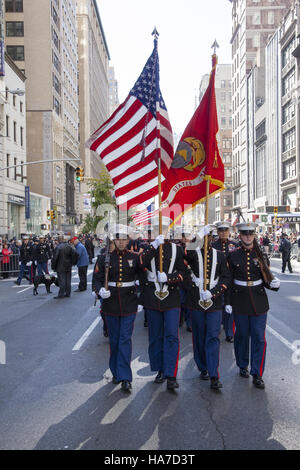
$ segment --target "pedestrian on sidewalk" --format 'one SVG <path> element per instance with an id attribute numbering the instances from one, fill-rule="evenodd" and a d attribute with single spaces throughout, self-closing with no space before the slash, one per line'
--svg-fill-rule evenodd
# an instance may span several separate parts
<path id="1" fill-rule="evenodd" d="M 282 273 L 284 273 L 287 265 L 290 273 L 292 273 L 291 258 L 291 250 L 292 248 L 291 243 L 288 238 L 288 235 L 285 233 L 283 233 L 279 248 L 280 253 L 281 251 L 282 257 Z"/>
<path id="2" fill-rule="evenodd" d="M 73 292 L 79 292 L 87 290 L 87 272 L 89 263 L 89 259 L 87 251 L 85 247 L 80 241 L 77 237 L 73 237 L 70 241 L 75 247 L 75 249 L 78 255 L 77 267 L 78 269 L 79 283 L 78 288 Z"/>

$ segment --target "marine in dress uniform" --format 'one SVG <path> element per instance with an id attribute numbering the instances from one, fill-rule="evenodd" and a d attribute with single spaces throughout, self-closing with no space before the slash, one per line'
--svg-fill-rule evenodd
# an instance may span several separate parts
<path id="1" fill-rule="evenodd" d="M 229 239 L 230 231 L 230 222 L 219 222 L 215 223 L 217 231 L 218 239 L 212 242 L 212 247 L 219 251 L 222 251 L 227 258 L 229 252 L 235 250 L 238 246 L 238 242 Z M 222 322 L 224 326 L 226 341 L 233 344 L 233 318 L 232 313 L 228 313 L 226 310 L 226 306 L 229 302 L 227 296 L 228 298 L 228 289 L 223 296 L 222 318 Z"/>
<path id="2" fill-rule="evenodd" d="M 36 257 L 38 274 L 40 275 L 45 274 L 49 274 L 48 267 L 48 261 L 51 257 L 50 247 L 49 247 L 48 243 L 45 242 L 45 240 L 44 236 L 40 236 L 38 245 L 36 247 L 35 253 Z"/>
<path id="3" fill-rule="evenodd" d="M 249 362 L 249 341 L 251 344 L 250 369 L 250 373 L 253 377 L 253 384 L 258 388 L 263 389 L 265 385 L 262 377 L 264 370 L 266 355 L 266 342 L 265 333 L 267 318 L 267 312 L 269 308 L 268 298 L 264 288 L 266 288 L 277 291 L 280 286 L 280 281 L 276 278 L 272 280 L 270 284 L 265 284 L 261 271 L 255 249 L 253 247 L 253 242 L 255 235 L 255 229 L 258 224 L 254 223 L 241 223 L 236 225 L 240 233 L 241 241 L 241 246 L 228 254 L 228 261 L 232 279 L 231 292 L 230 291 L 231 303 L 235 324 L 234 347 L 236 362 L 240 370 L 241 377 L 248 378 L 249 374 L 248 368 Z"/>
<path id="4" fill-rule="evenodd" d="M 109 337 L 110 347 L 110 353 L 109 366 L 113 376 L 113 383 L 121 383 L 122 391 L 129 392 L 131 388 L 132 377 L 131 362 L 133 326 L 138 308 L 138 300 L 135 287 L 135 282 L 139 269 L 139 258 L 138 254 L 128 251 L 127 246 L 129 240 L 128 233 L 128 227 L 121 225 L 117 225 L 111 228 L 110 238 L 114 242 L 115 248 L 110 254 L 110 260 L 108 280 L 108 290 L 104 288 L 105 280 L 105 254 L 101 255 L 96 263 L 100 270 L 94 273 L 93 288 L 97 290 L 102 300 L 102 312 L 105 317 Z"/>
<path id="5" fill-rule="evenodd" d="M 190 279 L 187 281 L 183 282 L 180 287 L 181 312 L 180 319 L 180 325 L 182 327 L 184 320 L 186 324 L 186 328 L 188 332 L 192 332 L 192 323 L 190 311 L 186 307 L 187 291 L 190 286 Z M 185 250 L 186 244 L 190 242 L 194 236 L 193 235 L 193 229 L 186 226 L 182 226 L 180 232 L 182 233 L 176 233 L 176 237 L 178 245 L 182 248 L 184 254 Z M 190 269 L 186 260 L 184 259 L 185 264 L 187 265 L 188 269 Z"/>
<path id="6" fill-rule="evenodd" d="M 222 314 L 222 295 L 230 287 L 230 274 L 228 269 L 225 255 L 208 245 L 207 258 L 207 266 L 206 277 L 208 281 L 207 286 L 207 290 L 204 291 L 204 255 L 203 240 L 205 235 L 209 236 L 208 242 L 211 243 L 211 233 L 214 227 L 206 226 L 200 229 L 195 242 L 186 246 L 185 257 L 192 271 L 192 283 L 191 287 L 188 291 L 186 305 L 191 314 L 192 320 L 192 327 L 194 359 L 200 372 L 200 379 L 205 380 L 211 379 L 211 388 L 217 390 L 223 386 L 219 380 L 219 357 L 220 345 L 219 334 L 221 326 Z M 212 304 L 208 309 L 204 309 L 199 302 L 207 300 L 211 300 Z"/>
<path id="7" fill-rule="evenodd" d="M 26 270 L 30 271 L 29 272 L 29 277 L 28 279 L 30 284 L 32 283 L 33 275 L 32 265 L 33 263 L 33 251 L 31 243 L 29 241 L 29 236 L 25 235 L 23 237 L 22 247 L 21 245 L 20 250 L 20 269 L 19 273 L 18 278 L 15 282 L 15 284 L 20 285 Z"/>
<path id="8" fill-rule="evenodd" d="M 176 378 L 178 369 L 179 351 L 179 330 L 180 308 L 180 297 L 179 288 L 183 281 L 188 278 L 188 271 L 184 262 L 182 249 L 174 243 L 169 240 L 169 234 L 165 233 L 166 241 L 163 234 L 159 234 L 151 243 L 149 249 L 140 255 L 141 266 L 147 270 L 147 280 L 143 286 L 143 306 L 147 309 L 149 340 L 149 348 L 148 348 L 151 370 L 158 372 L 154 383 L 161 383 L 167 378 L 167 390 L 173 390 L 179 387 Z M 153 238 L 158 232 L 159 222 L 158 217 L 153 217 L 151 221 L 153 229 Z M 159 259 L 159 246 L 162 245 L 163 268 L 163 272 L 159 272 L 160 266 Z M 167 217 L 162 217 L 165 232 L 171 221 Z"/>

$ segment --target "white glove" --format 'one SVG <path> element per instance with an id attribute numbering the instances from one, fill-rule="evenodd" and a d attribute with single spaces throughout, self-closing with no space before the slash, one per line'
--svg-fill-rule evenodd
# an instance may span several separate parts
<path id="1" fill-rule="evenodd" d="M 151 245 L 156 249 L 161 245 L 164 243 L 164 235 L 161 234 L 156 237 L 156 238 L 152 243 L 151 241 Z"/>
<path id="2" fill-rule="evenodd" d="M 279 279 L 275 277 L 271 282 L 270 285 L 271 288 L 279 288 L 280 286 L 280 281 Z"/>
<path id="3" fill-rule="evenodd" d="M 208 290 L 204 291 L 203 289 L 200 293 L 201 297 L 201 301 L 202 300 L 206 301 L 211 299 L 212 297 L 212 295 L 210 291 Z"/>
<path id="4" fill-rule="evenodd" d="M 32 261 L 28 262 L 27 261 L 26 266 L 31 266 L 32 265 Z"/>
<path id="5" fill-rule="evenodd" d="M 139 304 L 137 309 L 137 313 L 141 313 L 143 310 L 143 306 Z"/>
<path id="6" fill-rule="evenodd" d="M 103 287 L 102 287 L 99 292 L 99 294 L 102 299 L 106 299 L 110 297 L 111 296 L 111 292 L 108 290 L 107 290 Z"/>
<path id="7" fill-rule="evenodd" d="M 157 278 L 159 283 L 163 283 L 167 282 L 168 279 L 166 273 L 162 272 L 159 272 L 158 270 L 157 274 Z"/>
<path id="8" fill-rule="evenodd" d="M 207 235 L 210 233 L 211 229 L 210 225 L 206 225 L 205 227 L 201 228 L 199 232 L 198 233 L 198 237 L 202 239 Z"/>
<path id="9" fill-rule="evenodd" d="M 192 276 L 192 281 L 197 285 L 195 286 L 200 287 L 200 278 L 195 276 Z"/>
<path id="10" fill-rule="evenodd" d="M 228 314 L 232 314 L 232 306 L 230 305 L 225 305 L 225 312 Z"/>
<path id="11" fill-rule="evenodd" d="M 147 277 L 150 282 L 152 281 L 153 283 L 155 280 L 155 275 L 151 272 L 153 271 L 148 270 Z"/>

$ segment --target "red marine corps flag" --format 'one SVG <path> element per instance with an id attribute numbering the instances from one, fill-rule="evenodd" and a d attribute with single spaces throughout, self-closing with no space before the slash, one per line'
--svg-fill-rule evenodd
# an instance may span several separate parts
<path id="1" fill-rule="evenodd" d="M 215 92 L 215 75 L 217 63 L 217 57 L 215 53 L 212 57 L 212 69 L 208 87 L 198 107 L 183 134 L 179 143 L 166 180 L 164 184 L 162 202 L 163 214 L 168 215 L 175 223 L 181 218 L 184 213 L 209 197 L 224 189 L 224 166 L 219 153 L 216 137 L 218 130 L 218 125 Z"/>

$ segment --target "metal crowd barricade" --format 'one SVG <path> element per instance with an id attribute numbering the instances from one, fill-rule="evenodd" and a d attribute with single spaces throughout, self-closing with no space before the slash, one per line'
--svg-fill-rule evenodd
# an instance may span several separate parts
<path id="1" fill-rule="evenodd" d="M 15 254 L 5 255 L 0 254 L 0 276 L 4 277 L 7 275 L 18 275 L 19 271 L 19 266 L 20 258 L 19 254 Z"/>
<path id="2" fill-rule="evenodd" d="M 297 261 L 298 257 L 298 249 L 299 251 L 297 243 L 296 243 L 292 245 L 291 254 L 291 259 L 296 259 Z"/>

